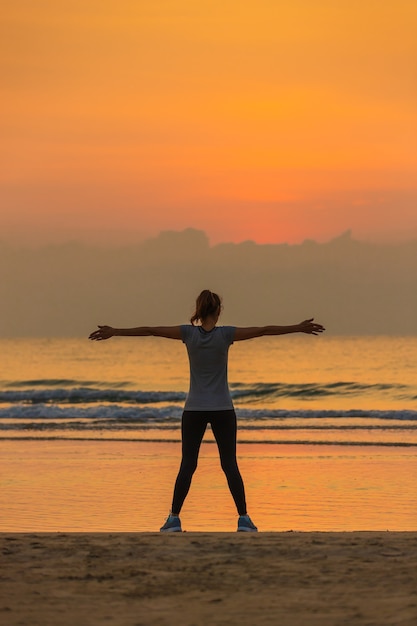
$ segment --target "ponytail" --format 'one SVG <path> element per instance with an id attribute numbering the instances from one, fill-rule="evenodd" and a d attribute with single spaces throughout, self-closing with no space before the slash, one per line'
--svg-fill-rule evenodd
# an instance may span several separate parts
<path id="1" fill-rule="evenodd" d="M 190 320 L 191 324 L 194 325 L 199 322 L 203 322 L 206 318 L 217 313 L 218 309 L 221 308 L 221 300 L 219 296 L 215 293 L 208 290 L 203 290 L 197 298 L 195 311 Z"/>

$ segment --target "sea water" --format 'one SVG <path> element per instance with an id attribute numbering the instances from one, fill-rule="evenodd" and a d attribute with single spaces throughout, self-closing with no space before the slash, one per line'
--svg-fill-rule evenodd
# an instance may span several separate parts
<path id="1" fill-rule="evenodd" d="M 415 484 L 417 469 L 417 337 L 345 337 L 292 335 L 257 339 L 234 344 L 229 351 L 229 381 L 238 419 L 239 461 L 249 497 L 266 529 L 332 529 L 371 528 L 414 529 L 417 525 L 417 502 Z M 0 444 L 2 456 L 3 515 L 0 530 L 153 530 L 160 520 L 152 517 L 169 508 L 172 487 L 180 456 L 180 418 L 188 387 L 188 360 L 183 342 L 150 337 L 144 338 L 114 338 L 105 342 L 90 342 L 86 339 L 1 339 L 2 366 L 0 372 Z M 233 505 L 221 472 L 212 433 L 208 430 L 202 447 L 200 464 L 184 508 L 194 529 L 226 529 L 224 517 L 233 516 Z M 130 506 L 121 509 L 119 497 Z M 201 508 L 201 498 L 212 506 Z"/>

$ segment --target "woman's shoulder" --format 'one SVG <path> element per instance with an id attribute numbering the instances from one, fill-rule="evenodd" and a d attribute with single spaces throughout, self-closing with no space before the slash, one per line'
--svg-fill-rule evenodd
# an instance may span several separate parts
<path id="1" fill-rule="evenodd" d="M 201 331 L 201 326 L 190 324 L 183 324 L 180 327 L 181 336 L 184 343 L 185 342 L 193 337 L 200 335 Z"/>
<path id="2" fill-rule="evenodd" d="M 234 340 L 236 328 L 237 327 L 228 325 L 226 326 L 222 326 L 218 327 L 223 337 L 227 342 L 227 343 L 232 344 Z"/>

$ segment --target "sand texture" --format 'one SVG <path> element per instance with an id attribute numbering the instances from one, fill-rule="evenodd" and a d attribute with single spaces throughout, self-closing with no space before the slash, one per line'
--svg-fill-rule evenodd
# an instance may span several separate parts
<path id="1" fill-rule="evenodd" d="M 0 596 L 0 623 L 9 626 L 25 625 L 29 626 L 156 626 L 267 625 L 290 626 L 385 626 L 415 626 L 417 622 L 417 533 L 367 532 L 343 533 L 265 533 L 253 534 L 188 532 L 180 534 L 132 533 L 1 534 Z"/>

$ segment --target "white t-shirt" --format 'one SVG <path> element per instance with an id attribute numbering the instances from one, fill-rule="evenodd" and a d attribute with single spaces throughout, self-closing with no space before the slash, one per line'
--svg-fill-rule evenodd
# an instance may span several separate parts
<path id="1" fill-rule="evenodd" d="M 234 409 L 228 385 L 227 369 L 228 361 L 228 350 L 234 339 L 236 327 L 232 326 L 225 326 L 215 327 L 210 331 L 205 331 L 201 326 L 181 325 L 181 331 L 182 341 L 186 344 L 190 366 L 190 386 L 185 405 L 185 410 L 202 411 L 213 411 Z"/>

